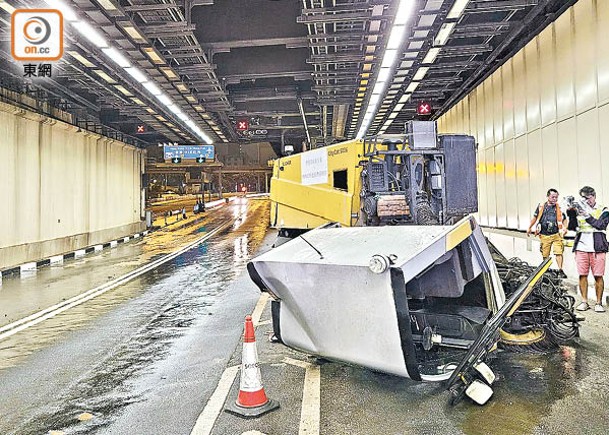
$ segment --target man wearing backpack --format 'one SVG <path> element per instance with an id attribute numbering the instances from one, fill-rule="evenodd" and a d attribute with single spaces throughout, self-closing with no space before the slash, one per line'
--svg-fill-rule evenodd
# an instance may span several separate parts
<path id="1" fill-rule="evenodd" d="M 535 228 L 535 235 L 538 235 L 540 239 L 540 249 L 543 259 L 548 258 L 552 249 L 559 269 L 559 276 L 566 279 L 566 275 L 563 270 L 563 260 L 564 244 L 563 237 L 567 230 L 567 218 L 560 209 L 558 202 L 559 193 L 556 189 L 550 188 L 547 192 L 547 202 L 538 204 L 535 210 L 527 232 L 527 236 L 531 234 L 532 229 Z"/>

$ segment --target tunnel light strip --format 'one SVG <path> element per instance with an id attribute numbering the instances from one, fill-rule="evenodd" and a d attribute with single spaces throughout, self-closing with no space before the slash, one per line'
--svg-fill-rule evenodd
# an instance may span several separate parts
<path id="1" fill-rule="evenodd" d="M 386 80 L 386 76 L 390 73 L 398 56 L 398 50 L 404 38 L 406 31 L 406 24 L 412 15 L 416 3 L 411 0 L 400 0 L 389 38 L 383 54 L 383 59 L 381 63 L 381 68 L 379 72 L 370 98 L 368 102 L 362 123 L 356 137 L 360 139 L 364 137 L 376 112 L 381 96 L 385 94 L 390 81 Z"/>
<path id="2" fill-rule="evenodd" d="M 0 0 L 0 9 L 2 9 L 9 13 L 10 14 L 12 14 L 16 9 L 5 1 L 4 0 Z"/>
<path id="3" fill-rule="evenodd" d="M 117 49 L 109 45 L 105 38 L 90 25 L 87 22 L 80 20 L 71 8 L 61 1 L 57 0 L 46 0 L 46 4 L 61 11 L 66 21 L 70 22 L 77 31 L 90 42 L 102 51 L 107 58 L 121 67 L 132 77 L 146 88 L 146 90 L 174 113 L 201 139 L 208 144 L 213 144 L 212 139 L 202 131 L 200 127 L 179 109 L 179 108 L 167 95 L 163 94 L 155 82 L 138 69 L 132 66 L 130 61 Z"/>
<path id="4" fill-rule="evenodd" d="M 403 38 L 403 33 L 398 33 L 405 31 L 405 25 L 412 13 L 412 2 L 401 0 L 394 21 L 392 30 L 385 51 L 381 67 L 392 68 L 397 55 L 397 51 Z M 456 25 L 455 21 L 443 24 L 434 41 L 434 46 L 427 53 L 422 63 L 427 64 L 434 63 L 441 49 L 441 46 L 445 45 Z M 447 16 L 448 19 L 458 19 L 462 15 L 470 0 L 456 0 L 449 12 Z M 369 126 L 369 122 L 373 117 L 368 115 L 376 110 L 378 103 L 371 105 L 369 101 L 364 119 L 356 137 L 361 139 L 365 134 Z M 387 87 L 387 83 L 380 87 L 378 83 L 383 83 L 386 78 L 386 73 L 381 69 L 379 76 L 376 81 L 373 93 L 384 93 Z M 403 95 L 400 101 L 401 103 L 406 101 L 419 84 L 413 81 L 408 87 L 407 91 L 409 94 Z M 427 72 L 428 68 L 420 68 L 417 72 L 416 76 L 418 80 L 421 80 Z M 384 133 L 385 127 L 379 132 Z"/>
<path id="5" fill-rule="evenodd" d="M 456 0 L 453 6 L 450 10 L 447 16 L 448 19 L 456 19 L 460 17 L 464 11 L 468 4 L 470 0 Z"/>

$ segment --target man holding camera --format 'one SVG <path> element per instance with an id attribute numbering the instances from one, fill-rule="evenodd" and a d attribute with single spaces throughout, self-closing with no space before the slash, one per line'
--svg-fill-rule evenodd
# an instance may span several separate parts
<path id="1" fill-rule="evenodd" d="M 563 270 L 563 260 L 564 244 L 563 237 L 566 232 L 567 225 L 566 218 L 559 208 L 558 201 L 559 192 L 555 189 L 551 188 L 547 191 L 547 200 L 544 204 L 539 204 L 534 213 L 527 232 L 527 237 L 535 226 L 535 235 L 539 235 L 540 241 L 540 249 L 543 259 L 549 257 L 552 248 L 559 270 L 559 276 L 566 279 L 566 275 Z"/>
<path id="2" fill-rule="evenodd" d="M 594 277 L 597 302 L 594 309 L 597 312 L 605 312 L 602 302 L 602 296 L 604 288 L 604 281 L 603 276 L 605 271 L 606 253 L 609 249 L 605 232 L 609 222 L 609 209 L 596 203 L 596 192 L 591 186 L 584 186 L 579 193 L 583 200 L 574 204 L 577 211 L 578 228 L 573 247 L 579 278 L 579 286 L 582 298 L 582 302 L 575 308 L 580 311 L 584 311 L 590 308 L 587 297 L 588 287 L 588 275 L 591 270 Z"/>

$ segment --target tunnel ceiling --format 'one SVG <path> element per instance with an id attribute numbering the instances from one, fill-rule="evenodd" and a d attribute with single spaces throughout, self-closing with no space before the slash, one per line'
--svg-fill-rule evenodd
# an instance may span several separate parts
<path id="1" fill-rule="evenodd" d="M 43 103 L 68 111 L 88 126 L 137 137 L 139 144 L 155 145 L 159 142 L 203 143 L 184 120 L 190 119 L 214 142 L 283 141 L 298 146 L 306 141 L 314 146 L 357 136 L 380 69 L 399 1 L 384 0 L 76 0 L 63 2 L 81 20 L 93 26 L 105 40 L 148 76 L 182 113 L 178 115 L 74 28 L 67 24 L 64 59 L 55 64 L 52 78 L 23 78 L 23 67 L 10 57 L 10 9 L 41 6 L 41 2 L 0 0 L 1 84 L 6 89 L 28 94 Z M 423 101 L 431 103 L 433 118 L 443 114 L 577 0 L 411 0 L 415 3 L 413 15 L 407 21 L 405 38 L 398 44 L 399 57 L 393 66 L 385 92 L 375 97 L 380 101 L 367 133 L 402 133 L 404 122 L 416 117 L 416 106 Z M 146 131 L 136 136 L 136 127 L 145 123 Z M 239 130 L 241 122 L 247 121 L 247 130 Z"/>

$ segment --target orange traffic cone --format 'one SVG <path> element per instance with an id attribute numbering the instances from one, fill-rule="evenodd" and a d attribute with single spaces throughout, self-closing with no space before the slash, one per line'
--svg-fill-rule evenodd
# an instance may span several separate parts
<path id="1" fill-rule="evenodd" d="M 251 316 L 247 315 L 245 321 L 245 327 L 243 345 L 240 386 L 239 392 L 236 402 L 231 403 L 227 406 L 226 411 L 245 417 L 256 417 L 279 407 L 279 403 L 273 400 L 268 399 L 265 393 L 261 378 L 261 374 L 259 366 L 255 339 L 254 328 Z"/>

